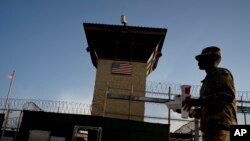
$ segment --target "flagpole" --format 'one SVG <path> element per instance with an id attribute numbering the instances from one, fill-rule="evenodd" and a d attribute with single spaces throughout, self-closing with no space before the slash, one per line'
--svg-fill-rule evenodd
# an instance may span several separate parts
<path id="1" fill-rule="evenodd" d="M 13 81 L 15 72 L 15 69 L 12 74 L 8 74 L 12 76 L 7 76 L 12 78 L 8 78 L 11 80 L 10 83 L 7 95 L 5 102 L 5 109 L 7 109 L 8 101 L 11 91 Z"/>
<path id="2" fill-rule="evenodd" d="M 8 113 L 9 115 L 8 111 L 9 113 L 9 107 L 8 102 L 11 91 L 12 86 L 15 72 L 15 70 L 10 74 L 8 76 L 9 80 L 10 78 L 10 83 L 6 99 L 5 100 L 5 104 L 4 109 L 5 117 L 2 130 L 1 137 L 1 139 L 4 135 L 4 134 L 6 127 L 8 119 Z"/>

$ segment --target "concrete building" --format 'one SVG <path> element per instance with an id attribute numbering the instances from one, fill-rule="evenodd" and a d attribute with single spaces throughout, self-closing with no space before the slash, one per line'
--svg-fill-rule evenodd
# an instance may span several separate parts
<path id="1" fill-rule="evenodd" d="M 93 100 L 92 103 L 92 110 L 91 114 L 97 116 L 101 116 L 135 120 L 142 121 L 144 120 L 144 102 L 132 101 L 133 98 L 145 97 L 146 81 L 147 76 L 157 67 L 158 60 L 161 56 L 161 50 L 168 29 L 158 28 L 139 27 L 123 25 L 113 25 L 101 24 L 83 23 L 88 44 L 87 50 L 90 54 L 93 65 L 96 67 L 96 76 Z M 118 97 L 121 99 L 112 99 L 112 97 Z"/>

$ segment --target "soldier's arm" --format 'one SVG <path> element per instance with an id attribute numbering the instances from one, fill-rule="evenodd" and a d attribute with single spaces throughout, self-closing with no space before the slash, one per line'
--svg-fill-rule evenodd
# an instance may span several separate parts
<path id="1" fill-rule="evenodd" d="M 192 118 L 201 118 L 201 108 L 197 108 L 199 109 L 191 109 L 189 112 L 189 117 Z"/>
<path id="2" fill-rule="evenodd" d="M 190 99 L 185 99 L 182 103 L 182 108 L 183 106 L 184 110 L 189 110 L 192 109 L 190 108 L 194 106 L 197 107 L 202 106 L 202 101 L 199 97 L 199 99 L 194 99 L 188 98 Z"/>

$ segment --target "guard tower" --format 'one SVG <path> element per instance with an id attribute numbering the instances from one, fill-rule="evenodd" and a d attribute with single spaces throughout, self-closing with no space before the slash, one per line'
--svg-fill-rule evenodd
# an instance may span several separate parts
<path id="1" fill-rule="evenodd" d="M 97 70 L 96 72 L 96 76 L 94 92 L 92 104 L 92 109 L 91 114 L 93 115 L 109 117 L 142 121 L 144 120 L 144 102 L 140 102 L 131 100 L 131 97 L 135 96 L 140 97 L 145 97 L 146 83 L 146 78 L 157 66 L 158 61 L 162 54 L 161 53 L 162 48 L 167 31 L 167 29 L 161 28 L 138 27 L 134 26 L 127 26 L 125 22 L 124 25 L 109 25 L 105 24 L 83 23 L 84 28 L 88 44 L 87 50 L 90 54 L 92 63 Z M 112 99 L 111 96 L 119 97 L 119 99 Z"/>

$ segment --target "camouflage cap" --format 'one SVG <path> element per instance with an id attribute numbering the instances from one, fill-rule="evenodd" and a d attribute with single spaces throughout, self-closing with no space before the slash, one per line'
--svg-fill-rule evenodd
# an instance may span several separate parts
<path id="1" fill-rule="evenodd" d="M 211 47 L 207 47 L 202 50 L 201 54 L 197 55 L 195 58 L 196 60 L 200 60 L 202 58 L 215 55 L 216 56 L 217 56 L 221 57 L 221 53 L 220 48 L 219 48 L 215 46 L 209 46 Z"/>

